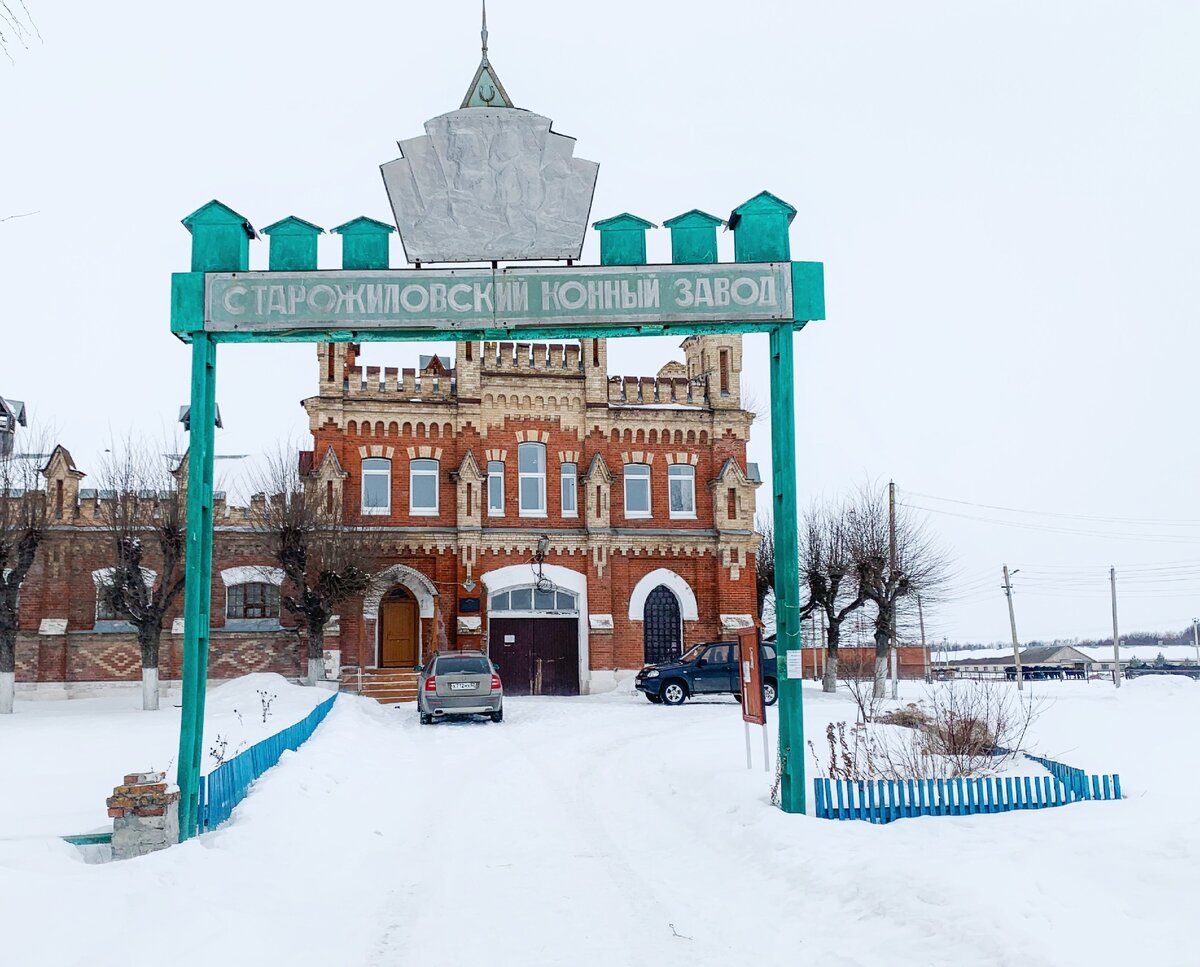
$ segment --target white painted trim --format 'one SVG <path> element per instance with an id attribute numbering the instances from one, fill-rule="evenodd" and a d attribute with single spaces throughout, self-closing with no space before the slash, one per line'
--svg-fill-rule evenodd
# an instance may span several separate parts
<path id="1" fill-rule="evenodd" d="M 261 565 L 248 565 L 223 569 L 220 573 L 223 584 L 227 588 L 237 585 L 253 583 L 264 583 L 280 587 L 284 579 L 284 573 L 282 569 Z"/>
<path id="2" fill-rule="evenodd" d="M 97 589 L 104 585 L 111 583 L 112 576 L 115 570 L 115 567 L 107 567 L 92 571 L 92 578 Z M 141 571 L 145 582 L 148 587 L 152 587 L 157 577 L 157 572 L 142 566 Z"/>
<path id="3" fill-rule="evenodd" d="M 590 679 L 587 608 L 587 574 L 560 565 L 544 564 L 542 568 L 544 576 L 549 578 L 558 587 L 575 593 L 578 597 L 578 652 L 580 691 L 585 694 Z M 498 568 L 480 575 L 479 579 L 488 595 L 511 588 L 528 586 L 537 578 L 529 564 L 517 564 Z"/>
<path id="4" fill-rule="evenodd" d="M 432 619 L 434 610 L 434 599 L 438 594 L 437 589 L 429 578 L 414 568 L 401 564 L 395 564 L 376 574 L 364 597 L 363 610 L 363 619 L 372 620 L 377 618 L 380 604 L 383 597 L 391 588 L 398 584 L 402 585 L 412 592 L 419 605 L 419 617 Z"/>
<path id="5" fill-rule="evenodd" d="M 642 577 L 635 586 L 629 600 L 629 619 L 642 622 L 644 615 L 645 603 L 652 590 L 661 585 L 665 586 L 675 594 L 680 603 L 681 617 L 685 620 L 698 620 L 698 608 L 696 598 L 688 582 L 675 572 L 666 568 L 658 568 Z"/>

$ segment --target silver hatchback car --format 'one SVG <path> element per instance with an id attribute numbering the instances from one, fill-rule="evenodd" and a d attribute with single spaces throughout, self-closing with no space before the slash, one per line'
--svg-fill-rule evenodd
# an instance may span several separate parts
<path id="1" fill-rule="evenodd" d="M 418 709 L 420 724 L 430 724 L 437 719 L 453 716 L 489 715 L 492 722 L 503 721 L 503 687 L 496 666 L 481 651 L 454 651 L 450 652 L 435 652 L 421 669 L 418 684 Z"/>

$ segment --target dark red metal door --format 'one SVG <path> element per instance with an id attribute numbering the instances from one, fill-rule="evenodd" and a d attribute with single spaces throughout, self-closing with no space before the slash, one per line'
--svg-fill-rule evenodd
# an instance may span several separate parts
<path id="1" fill-rule="evenodd" d="M 578 618 L 532 618 L 496 618 L 489 621 L 489 655 L 499 668 L 506 695 L 579 695 L 578 646 Z"/>

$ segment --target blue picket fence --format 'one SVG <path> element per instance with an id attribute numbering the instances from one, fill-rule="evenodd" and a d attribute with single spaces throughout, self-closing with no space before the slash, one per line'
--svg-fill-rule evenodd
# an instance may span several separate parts
<path id="1" fill-rule="evenodd" d="M 329 712 L 337 698 L 336 693 L 326 701 L 317 706 L 303 719 L 283 730 L 262 740 L 243 752 L 221 763 L 209 774 L 200 778 L 199 787 L 198 832 L 205 832 L 215 828 L 228 819 L 236 805 L 245 797 L 251 784 L 277 763 L 285 750 L 295 750 L 311 737 L 317 727 Z"/>
<path id="2" fill-rule="evenodd" d="M 1085 800 L 1121 799 L 1120 782 L 1118 774 L 1090 775 L 1054 762 L 1063 774 L 1047 766 L 1054 774 L 1049 776 L 997 777 L 907 780 L 837 780 L 818 778 L 813 781 L 817 818 L 847 820 L 864 820 L 880 824 L 918 816 L 960 816 L 1054 807 Z"/>

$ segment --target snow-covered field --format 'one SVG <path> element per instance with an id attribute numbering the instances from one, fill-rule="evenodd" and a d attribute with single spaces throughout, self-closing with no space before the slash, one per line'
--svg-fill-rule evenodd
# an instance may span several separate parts
<path id="1" fill-rule="evenodd" d="M 85 865 L 75 849 L 49 837 L 0 841 L 0 904 L 5 964 L 126 964 L 135 949 L 186 966 L 224 962 L 273 964 L 723 965 L 753 962 L 837 965 L 1019 965 L 1197 964 L 1200 960 L 1188 911 L 1197 900 L 1200 838 L 1194 816 L 1200 793 L 1193 744 L 1200 731 L 1200 683 L 1142 678 L 1117 691 L 1097 683 L 1033 683 L 1051 702 L 1033 730 L 1037 750 L 1092 771 L 1120 771 L 1127 800 L 990 816 L 905 820 L 884 827 L 784 815 L 772 808 L 757 735 L 755 771 L 746 771 L 739 710 L 730 698 L 666 709 L 629 694 L 570 699 L 509 699 L 505 723 L 449 723 L 419 728 L 412 705 L 396 710 L 343 696 L 313 739 L 260 781 L 226 827 L 180 847 L 124 864 Z M 0 725 L 0 838 L 15 829 L 50 832 L 48 818 L 27 818 L 45 799 L 10 793 L 41 777 L 57 795 L 90 783 L 71 817 L 74 832 L 119 773 L 171 751 L 173 713 L 147 716 L 67 702 L 28 706 Z M 818 740 L 827 721 L 854 717 L 849 698 L 827 696 L 806 688 L 806 730 Z M 308 709 L 272 718 L 280 727 Z"/>

